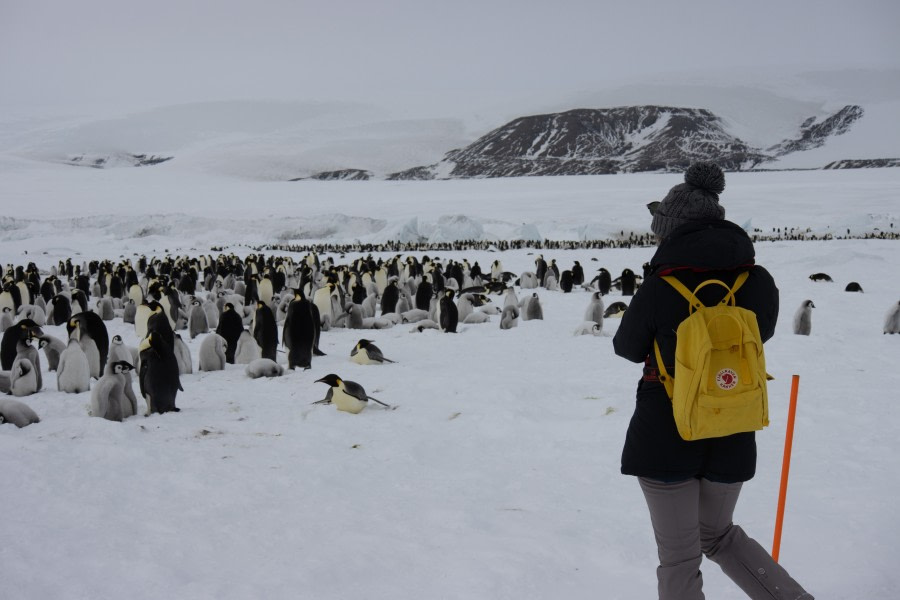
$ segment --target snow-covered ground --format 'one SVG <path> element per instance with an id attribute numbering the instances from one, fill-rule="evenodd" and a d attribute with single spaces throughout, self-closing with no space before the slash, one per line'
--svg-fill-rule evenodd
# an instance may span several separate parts
<path id="1" fill-rule="evenodd" d="M 462 325 L 457 335 L 410 331 L 410 324 L 365 332 L 336 328 L 322 334 L 322 351 L 308 371 L 290 371 L 280 378 L 250 380 L 238 364 L 220 372 L 196 372 L 201 336 L 189 341 L 195 372 L 182 377 L 181 412 L 111 422 L 88 416 L 90 393 L 62 394 L 44 361 L 44 390 L 25 399 L 42 421 L 22 429 L 0 425 L 0 489 L 5 517 L 0 532 L 1 597 L 21 600 L 93 598 L 527 599 L 648 598 L 655 594 L 656 551 L 643 498 L 634 478 L 619 475 L 619 458 L 641 368 L 615 356 L 610 342 L 618 321 L 606 319 L 601 336 L 573 336 L 589 303 L 590 292 L 578 289 L 569 294 L 539 289 L 545 319 L 500 331 L 498 316 L 480 325 Z M 678 175 L 642 175 L 433 182 L 254 182 L 184 169 L 175 161 L 149 168 L 98 170 L 48 164 L 7 156 L 0 159 L 0 265 L 36 263 L 44 273 L 58 261 L 210 254 L 212 245 L 243 256 L 259 243 L 296 241 L 379 242 L 405 235 L 435 240 L 481 231 L 483 239 L 509 239 L 526 230 L 548 239 L 588 239 L 649 230 L 645 203 L 662 198 Z M 768 348 L 771 426 L 758 435 L 758 476 L 745 486 L 735 518 L 767 548 L 772 543 L 791 374 L 800 374 L 800 392 L 780 561 L 819 599 L 897 598 L 900 594 L 895 551 L 900 528 L 896 483 L 900 336 L 882 335 L 883 318 L 900 297 L 900 241 L 759 242 L 757 260 L 772 272 L 781 290 L 781 320 Z M 896 231 L 900 224 L 900 168 L 851 171 L 729 174 L 722 202 L 733 221 L 766 231 L 779 227 L 811 228 L 816 233 Z M 640 267 L 654 252 L 649 248 L 542 251 L 564 270 L 579 260 L 589 277 L 602 265 L 614 274 Z M 363 385 L 372 396 L 399 407 L 392 412 L 372 406 L 355 416 L 313 403 L 328 389 L 314 380 L 332 372 Z M 416 251 L 442 260 L 466 258 L 486 268 L 496 259 L 515 274 L 534 269 L 535 250 Z M 362 367 L 349 361 L 350 350 L 361 337 L 373 340 L 395 364 Z M 703 568 L 709 597 L 742 598 L 743 594 L 707 561 Z M 811 336 L 792 335 L 790 316 L 806 298 L 816 302 Z M 106 325 L 133 347 L 138 342 L 134 329 L 117 318 Z M 811 272 L 830 273 L 834 283 L 809 281 Z M 864 294 L 842 291 L 849 281 L 861 283 Z M 45 331 L 64 340 L 65 327 L 46 326 Z M 360 254 L 325 254 L 344 264 Z M 614 292 L 604 302 L 629 301 Z"/>

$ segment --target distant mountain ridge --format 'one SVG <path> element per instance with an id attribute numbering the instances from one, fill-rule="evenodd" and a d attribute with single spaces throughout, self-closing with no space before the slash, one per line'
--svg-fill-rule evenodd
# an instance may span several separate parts
<path id="1" fill-rule="evenodd" d="M 727 170 L 749 170 L 787 154 L 821 146 L 832 136 L 844 133 L 864 114 L 861 106 L 849 105 L 820 122 L 813 117 L 804 122 L 795 138 L 786 140 L 767 149 L 755 148 L 729 132 L 723 120 L 707 109 L 647 105 L 599 109 L 576 109 L 563 112 L 518 118 L 488 133 L 464 148 L 452 150 L 438 164 L 416 167 L 387 175 L 388 180 L 525 176 L 530 175 L 579 175 L 658 171 L 681 171 L 697 160 L 714 160 Z"/>

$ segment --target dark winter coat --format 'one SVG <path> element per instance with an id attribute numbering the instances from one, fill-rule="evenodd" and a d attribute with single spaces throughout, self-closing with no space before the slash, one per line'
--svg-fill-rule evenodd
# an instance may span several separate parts
<path id="1" fill-rule="evenodd" d="M 731 286 L 740 272 L 749 271 L 748 279 L 735 295 L 737 304 L 756 313 L 761 339 L 766 342 L 773 335 L 778 313 L 778 290 L 771 276 L 764 268 L 754 265 L 755 252 L 751 240 L 743 229 L 728 221 L 691 222 L 678 228 L 662 242 L 651 261 L 651 273 L 637 291 L 624 315 L 613 341 L 616 354 L 634 362 L 645 363 L 644 376 L 638 384 L 635 411 L 630 422 L 622 455 L 621 473 L 672 482 L 697 477 L 727 483 L 748 480 L 755 474 L 756 454 L 755 433 L 742 433 L 720 438 L 686 441 L 680 437 L 675 424 L 671 402 L 662 384 L 656 379 L 657 367 L 653 345 L 657 339 L 667 371 L 674 374 L 675 332 L 680 322 L 689 315 L 689 303 L 660 276 L 673 275 L 692 290 L 705 279 L 719 279 Z M 726 295 L 722 286 L 705 286 L 697 295 L 707 307 L 718 302 Z"/>

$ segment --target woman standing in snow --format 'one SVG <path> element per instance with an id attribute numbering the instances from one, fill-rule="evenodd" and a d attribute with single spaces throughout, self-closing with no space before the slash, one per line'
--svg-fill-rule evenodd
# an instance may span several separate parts
<path id="1" fill-rule="evenodd" d="M 793 600 L 812 598 L 762 547 L 731 520 L 743 482 L 755 476 L 756 449 L 754 432 L 690 441 L 683 440 L 677 430 L 671 402 L 659 378 L 653 345 L 656 339 L 668 373 L 674 372 L 675 332 L 680 322 L 690 314 L 686 300 L 660 276 L 671 274 L 693 291 L 703 280 L 718 279 L 733 287 L 738 274 L 748 271 L 750 275 L 735 296 L 737 305 L 755 312 L 763 342 L 773 336 L 778 313 L 778 291 L 769 272 L 754 264 L 755 251 L 746 231 L 724 219 L 725 213 L 717 198 L 725 186 L 723 171 L 713 163 L 696 163 L 685 174 L 685 182 L 672 188 L 662 202 L 651 205 L 652 224 L 659 246 L 650 263 L 651 272 L 632 299 L 613 341 L 615 353 L 629 360 L 645 364 L 644 374 L 638 385 L 636 407 L 627 432 L 622 458 L 621 473 L 637 476 L 648 505 L 661 563 L 657 570 L 659 600 L 694 600 L 703 598 L 700 564 L 703 555 L 715 562 L 752 599 Z M 698 292 L 698 298 L 708 306 L 720 301 L 723 293 L 719 286 L 707 286 Z"/>

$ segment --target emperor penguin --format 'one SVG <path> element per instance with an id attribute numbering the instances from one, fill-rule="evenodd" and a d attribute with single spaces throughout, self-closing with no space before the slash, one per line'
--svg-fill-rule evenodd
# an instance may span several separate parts
<path id="1" fill-rule="evenodd" d="M 207 312 L 203 309 L 202 302 L 195 297 L 191 299 L 190 310 L 188 318 L 188 327 L 190 338 L 192 340 L 198 335 L 209 332 L 209 325 L 207 316 Z"/>
<path id="2" fill-rule="evenodd" d="M 43 331 L 32 319 L 21 319 L 5 331 L 0 342 L 0 368 L 5 371 L 10 370 L 17 354 L 19 341 L 27 339 L 32 339 L 43 335 Z"/>
<path id="3" fill-rule="evenodd" d="M 178 369 L 178 363 L 172 348 L 166 340 L 156 332 L 150 332 L 139 347 L 141 362 L 139 377 L 140 391 L 147 404 L 147 416 L 153 413 L 177 412 L 181 410 L 175 406 L 175 401 L 178 391 L 183 391 L 180 381 Z"/>
<path id="4" fill-rule="evenodd" d="M 331 394 L 330 403 L 335 405 L 338 410 L 354 414 L 358 414 L 368 405 L 368 401 L 371 400 L 387 408 L 391 408 L 391 406 L 368 395 L 360 384 L 352 381 L 342 380 L 337 374 L 329 374 L 322 378 L 315 381 L 325 383 L 331 387 Z M 324 401 L 319 401 L 316 403 L 327 403 Z"/>
<path id="5" fill-rule="evenodd" d="M 574 284 L 574 278 L 573 274 L 571 270 L 563 270 L 560 276 L 559 285 L 559 289 L 563 291 L 563 293 L 569 293 L 572 291 Z"/>
<path id="6" fill-rule="evenodd" d="M 52 297 L 52 303 L 50 323 L 57 326 L 65 324 L 72 317 L 72 307 L 70 297 L 65 293 L 59 293 Z"/>
<path id="7" fill-rule="evenodd" d="M 500 329 L 510 329 L 517 326 L 520 313 L 518 306 L 513 304 L 504 305 L 501 315 L 500 324 Z"/>
<path id="8" fill-rule="evenodd" d="M 218 326 L 220 312 L 215 302 L 208 298 L 202 302 L 201 307 L 206 314 L 208 329 L 215 330 Z"/>
<path id="9" fill-rule="evenodd" d="M 125 345 L 123 339 L 120 335 L 114 335 L 111 341 L 110 346 L 108 361 L 123 361 L 128 362 L 134 366 L 138 364 L 139 360 L 139 352 L 138 348 Z"/>
<path id="10" fill-rule="evenodd" d="M 278 330 L 274 315 L 270 307 L 260 300 L 257 304 L 253 320 L 251 326 L 251 331 L 253 336 L 260 348 L 261 358 L 267 358 L 274 361 L 277 357 L 278 335 Z"/>
<path id="11" fill-rule="evenodd" d="M 47 360 L 48 372 L 57 370 L 61 354 L 65 350 L 66 346 L 62 340 L 47 334 L 45 334 L 39 337 L 39 347 L 43 350 Z"/>
<path id="12" fill-rule="evenodd" d="M 605 310 L 603 314 L 604 318 L 621 318 L 624 314 L 628 307 L 628 306 L 625 302 L 617 301 L 610 304 Z"/>
<path id="13" fill-rule="evenodd" d="M 12 327 L 14 322 L 13 317 L 13 311 L 9 306 L 4 306 L 0 311 L 0 333 L 5 332 L 8 328 Z"/>
<path id="14" fill-rule="evenodd" d="M 317 323 L 314 312 L 315 307 L 302 293 L 299 289 L 294 289 L 294 299 L 288 307 L 287 315 L 283 324 L 283 333 L 282 337 L 284 345 L 288 348 L 288 368 L 293 369 L 299 367 L 305 369 L 311 368 L 311 362 L 316 342 L 317 332 Z"/>
<path id="15" fill-rule="evenodd" d="M 125 374 L 130 374 L 134 367 L 127 361 L 110 361 L 107 365 L 105 373 L 93 388 L 91 395 L 91 416 L 98 417 L 113 421 L 121 422 L 123 419 L 137 414 L 136 398 L 132 392 L 129 396 L 125 388 L 130 387 L 131 381 L 130 377 L 126 378 Z"/>
<path id="16" fill-rule="evenodd" d="M 446 289 L 439 303 L 439 321 L 442 332 L 456 333 L 459 319 L 458 309 L 453 300 L 454 291 L 451 289 Z"/>
<path id="17" fill-rule="evenodd" d="M 189 348 L 179 334 L 175 334 L 174 338 L 174 351 L 178 365 L 179 375 L 192 374 L 193 370 L 192 360 Z"/>
<path id="18" fill-rule="evenodd" d="M 33 346 L 33 338 L 27 337 L 18 342 L 17 347 L 17 354 L 16 359 L 13 364 L 13 369 L 15 369 L 15 363 L 20 360 L 27 359 L 31 363 L 34 368 L 36 380 L 36 391 L 40 391 L 43 386 L 40 356 L 38 349 Z"/>
<path id="19" fill-rule="evenodd" d="M 74 337 L 69 340 L 67 347 L 60 355 L 57 371 L 57 384 L 58 390 L 68 393 L 81 393 L 89 390 L 91 373 L 88 358 L 78 341 Z"/>
<path id="20" fill-rule="evenodd" d="M 863 289 L 859 283 L 854 281 L 850 281 L 845 288 L 845 291 L 850 292 L 856 292 L 863 293 Z"/>
<path id="21" fill-rule="evenodd" d="M 221 335 L 214 333 L 210 333 L 205 337 L 201 343 L 199 351 L 199 363 L 198 367 L 200 371 L 217 371 L 224 370 L 226 362 L 226 350 L 227 343 Z"/>
<path id="22" fill-rule="evenodd" d="M 381 312 L 382 316 L 389 313 L 398 312 L 396 307 L 400 296 L 397 280 L 393 278 L 391 278 L 381 295 Z"/>
<path id="23" fill-rule="evenodd" d="M 95 312 L 98 314 L 103 321 L 112 321 L 115 317 L 115 313 L 112 298 L 108 296 L 104 296 L 97 299 Z"/>
<path id="24" fill-rule="evenodd" d="M 798 309 L 795 314 L 793 320 L 793 330 L 794 334 L 803 335 L 810 335 L 811 331 L 811 320 L 812 310 L 815 306 L 812 300 L 805 300 Z"/>
<path id="25" fill-rule="evenodd" d="M 900 333 L 900 302 L 893 305 L 886 315 L 883 330 L 883 334 L 896 334 Z"/>
<path id="26" fill-rule="evenodd" d="M 610 293 L 611 285 L 611 275 L 607 269 L 602 267 L 598 269 L 598 273 L 593 281 L 597 282 L 598 291 L 603 295 L 607 295 Z"/>
<path id="27" fill-rule="evenodd" d="M 236 310 L 233 304 L 229 302 L 225 304 L 216 329 L 216 333 L 222 336 L 226 341 L 226 361 L 230 364 L 235 364 L 235 355 L 238 341 L 244 329 L 241 317 Z"/>
<path id="28" fill-rule="evenodd" d="M 79 331 L 79 340 L 85 348 L 85 337 L 88 337 L 96 346 L 98 354 L 99 364 L 99 369 L 95 374 L 92 370 L 92 376 L 99 378 L 102 374 L 104 370 L 108 355 L 109 343 L 109 338 L 108 331 L 104 322 L 97 314 L 89 311 L 74 315 L 67 324 L 67 330 L 70 335 L 77 328 Z"/>
<path id="29" fill-rule="evenodd" d="M 394 363 L 395 361 L 386 358 L 378 347 L 370 340 L 360 339 L 351 351 L 350 356 L 352 362 L 363 365 L 375 364 Z"/>
<path id="30" fill-rule="evenodd" d="M 20 428 L 27 426 L 31 424 L 40 422 L 38 415 L 27 405 L 17 400 L 9 399 L 0 399 L 0 424 L 5 423 L 11 423 Z"/>
<path id="31" fill-rule="evenodd" d="M 284 373 L 284 368 L 275 361 L 267 358 L 259 358 L 250 362 L 245 369 L 245 373 L 249 378 L 254 379 L 265 377 L 269 378 L 274 377 L 281 377 Z"/>
<path id="32" fill-rule="evenodd" d="M 592 321 L 597 325 L 598 329 L 602 331 L 605 308 L 601 293 L 598 291 L 592 293 L 591 300 L 584 314 L 584 321 Z"/>
<path id="33" fill-rule="evenodd" d="M 37 370 L 30 360 L 23 357 L 16 359 L 10 372 L 10 393 L 14 396 L 21 397 L 30 395 L 36 393 L 38 390 Z"/>
<path id="34" fill-rule="evenodd" d="M 327 282 L 313 293 L 313 303 L 317 308 L 319 313 L 320 325 L 323 330 L 329 330 L 335 318 L 333 312 L 333 308 L 331 296 L 335 286 L 330 282 Z"/>
<path id="35" fill-rule="evenodd" d="M 631 269 L 627 268 L 623 270 L 623 271 L 620 277 L 620 281 L 621 291 L 623 296 L 633 296 L 636 288 L 636 277 L 634 273 Z"/>
<path id="36" fill-rule="evenodd" d="M 537 293 L 534 293 L 529 297 L 524 298 L 524 305 L 522 309 L 522 319 L 526 321 L 529 320 L 543 320 L 543 311 L 540 299 Z"/>
<path id="37" fill-rule="evenodd" d="M 538 287 L 538 281 L 537 277 L 535 273 L 530 271 L 525 271 L 520 275 L 519 280 L 519 286 L 523 289 L 534 289 Z"/>
<path id="38" fill-rule="evenodd" d="M 245 329 L 240 335 L 236 344 L 235 359 L 235 364 L 248 364 L 254 360 L 262 357 L 260 347 L 250 332 Z"/>
<path id="39" fill-rule="evenodd" d="M 572 276 L 572 281 L 573 285 L 581 286 L 584 282 L 584 273 L 583 268 L 580 264 L 580 262 L 576 260 L 571 270 Z"/>

